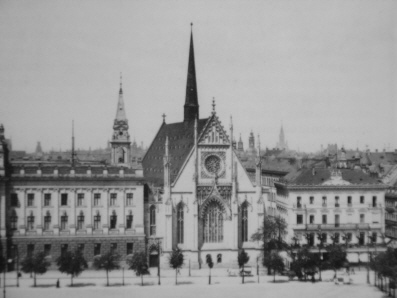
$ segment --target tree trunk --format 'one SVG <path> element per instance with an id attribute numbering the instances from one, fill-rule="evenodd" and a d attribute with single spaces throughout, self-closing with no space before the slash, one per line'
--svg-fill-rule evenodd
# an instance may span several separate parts
<path id="1" fill-rule="evenodd" d="M 176 274 L 176 278 L 175 285 L 177 285 L 177 277 L 178 269 L 175 270 Z"/>
<path id="2" fill-rule="evenodd" d="M 141 274 L 141 286 L 143 286 L 143 274 Z"/>
<path id="3" fill-rule="evenodd" d="M 211 268 L 209 271 L 209 286 L 211 283 Z"/>
<path id="4" fill-rule="evenodd" d="M 109 281 L 108 274 L 108 270 L 106 270 L 107 282 L 107 286 L 109 286 Z"/>
<path id="5" fill-rule="evenodd" d="M 36 287 L 36 274 L 34 271 L 34 287 Z M 4 286 L 5 286 L 5 285 L 4 284 Z"/>
<path id="6" fill-rule="evenodd" d="M 275 279 L 276 272 L 277 271 L 273 270 L 273 276 L 274 278 L 273 282 L 275 283 L 276 280 Z"/>
<path id="7" fill-rule="evenodd" d="M 73 286 L 73 275 L 71 275 L 71 286 Z"/>

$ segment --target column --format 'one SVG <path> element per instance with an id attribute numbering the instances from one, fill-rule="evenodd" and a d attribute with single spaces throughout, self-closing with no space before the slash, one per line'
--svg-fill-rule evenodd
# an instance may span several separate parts
<path id="1" fill-rule="evenodd" d="M 120 229 L 120 234 L 124 234 L 125 228 L 125 220 L 126 216 L 125 212 L 126 198 L 126 189 L 124 189 L 121 191 L 122 195 L 121 210 L 121 217 L 119 223 Z"/>
<path id="2" fill-rule="evenodd" d="M 38 198 L 36 199 L 35 206 L 37 208 L 36 219 L 37 217 L 36 224 L 37 235 L 42 235 L 43 225 L 43 214 L 42 209 L 43 193 L 43 189 L 40 189 L 38 194 Z"/>
<path id="3" fill-rule="evenodd" d="M 85 218 L 85 222 L 87 233 L 88 234 L 92 234 L 93 218 L 92 213 L 93 203 L 94 189 L 90 189 L 89 192 L 86 205 L 87 207 L 87 213 Z"/>
<path id="4" fill-rule="evenodd" d="M 70 208 L 69 228 L 70 232 L 71 235 L 75 235 L 76 227 L 76 203 L 77 189 L 71 189 Z"/>
<path id="5" fill-rule="evenodd" d="M 51 204 L 53 207 L 52 222 L 54 233 L 54 235 L 59 235 L 60 216 L 59 214 L 60 198 L 60 189 L 56 189 L 55 191 L 55 195 L 54 199 L 51 200 Z"/>

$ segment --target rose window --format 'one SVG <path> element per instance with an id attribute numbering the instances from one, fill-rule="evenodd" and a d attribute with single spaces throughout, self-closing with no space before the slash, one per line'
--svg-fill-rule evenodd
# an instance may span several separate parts
<path id="1" fill-rule="evenodd" d="M 216 174 L 220 171 L 221 167 L 221 160 L 218 156 L 214 155 L 210 155 L 212 156 L 207 157 L 205 161 L 205 167 L 208 172 L 212 174 Z"/>

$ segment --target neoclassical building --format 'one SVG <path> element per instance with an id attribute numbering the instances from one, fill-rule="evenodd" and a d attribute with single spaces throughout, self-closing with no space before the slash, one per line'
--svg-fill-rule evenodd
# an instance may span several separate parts
<path id="1" fill-rule="evenodd" d="M 146 222 L 151 265 L 156 265 L 158 256 L 157 246 L 160 242 L 163 252 L 168 252 L 177 246 L 183 250 L 187 259 L 191 262 L 192 266 L 200 266 L 205 260 L 207 254 L 211 254 L 216 264 L 237 264 L 237 250 L 244 248 L 249 253 L 251 262 L 256 262 L 261 245 L 250 240 L 251 236 L 262 224 L 270 188 L 262 185 L 260 157 L 257 159 L 255 175 L 248 175 L 236 153 L 237 149 L 233 148 L 233 126 L 231 120 L 229 129 L 225 129 L 217 115 L 214 102 L 212 114 L 206 118 L 199 118 L 199 108 L 196 79 L 193 39 L 191 34 L 186 92 L 183 121 L 175 123 L 162 123 L 142 162 L 145 178 L 150 194 L 145 205 Z M 260 152 L 259 144 L 256 152 Z"/>
<path id="2" fill-rule="evenodd" d="M 345 244 L 348 248 L 348 260 L 355 263 L 360 261 L 365 263 L 368 259 L 368 249 L 371 251 L 375 250 L 373 244 L 384 244 L 385 238 L 385 194 L 387 186 L 381 182 L 378 178 L 365 173 L 361 170 L 334 167 L 328 168 L 316 168 L 304 168 L 290 173 L 275 184 L 277 191 L 277 206 L 278 214 L 284 218 L 288 224 L 288 234 L 285 239 L 289 243 L 311 246 L 316 253 L 320 244 L 328 245 L 334 243 Z M 320 252 L 326 257 L 325 249 Z"/>
<path id="3" fill-rule="evenodd" d="M 1 200 L 0 229 L 3 253 L 7 251 L 8 257 L 13 260 L 12 267 L 18 258 L 22 260 L 28 254 L 42 250 L 54 261 L 65 250 L 78 248 L 82 250 L 88 261 L 92 261 L 93 256 L 112 250 L 117 252 L 123 257 L 136 251 L 144 251 L 146 247 L 144 228 L 144 183 L 142 170 L 132 168 L 130 162 L 130 144 L 128 130 L 128 123 L 124 109 L 123 92 L 120 85 L 116 116 L 113 127 L 114 130 L 111 143 L 112 149 L 112 164 L 93 163 L 85 164 L 75 158 L 73 147 L 70 161 L 9 161 L 7 145 L 4 136 L 4 127 L 0 127 L 0 190 Z"/>

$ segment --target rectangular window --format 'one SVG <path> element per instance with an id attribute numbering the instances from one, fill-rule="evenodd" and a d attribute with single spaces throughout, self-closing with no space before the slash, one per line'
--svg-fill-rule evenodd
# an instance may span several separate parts
<path id="1" fill-rule="evenodd" d="M 339 227 L 340 225 L 340 215 L 339 214 L 335 214 L 335 227 Z"/>
<path id="2" fill-rule="evenodd" d="M 299 214 L 297 216 L 297 224 L 303 224 L 303 215 Z"/>
<path id="3" fill-rule="evenodd" d="M 68 216 L 66 214 L 65 212 L 65 214 L 61 216 L 61 222 L 60 229 L 63 230 L 67 230 L 68 220 Z"/>
<path id="4" fill-rule="evenodd" d="M 373 231 L 371 239 L 372 243 L 377 243 L 377 234 L 378 233 L 374 232 Z"/>
<path id="5" fill-rule="evenodd" d="M 50 256 L 51 254 L 51 244 L 45 244 L 44 247 L 44 252 L 45 256 Z"/>
<path id="6" fill-rule="evenodd" d="M 335 199 L 335 207 L 340 207 L 339 204 L 339 196 L 336 196 Z"/>
<path id="7" fill-rule="evenodd" d="M 352 233 L 347 233 L 347 241 L 350 242 L 352 241 Z"/>
<path id="8" fill-rule="evenodd" d="M 116 193 L 111 193 L 110 196 L 110 206 L 114 206 L 116 205 L 117 195 Z"/>
<path id="9" fill-rule="evenodd" d="M 322 197 L 322 206 L 325 207 L 327 206 L 327 199 L 324 195 L 324 197 Z"/>
<path id="10" fill-rule="evenodd" d="M 35 246 L 33 245 L 35 244 L 28 244 L 27 247 L 27 256 L 29 257 L 33 256 Z"/>
<path id="11" fill-rule="evenodd" d="M 132 206 L 133 200 L 133 193 L 127 193 L 126 204 L 128 206 Z"/>
<path id="12" fill-rule="evenodd" d="M 365 202 L 364 196 L 360 196 L 360 204 L 364 204 Z"/>
<path id="13" fill-rule="evenodd" d="M 83 193 L 79 193 L 77 199 L 77 206 L 83 206 L 84 204 L 84 195 Z"/>
<path id="14" fill-rule="evenodd" d="M 45 193 L 44 196 L 44 206 L 50 206 L 51 202 L 51 194 L 49 193 Z"/>
<path id="15" fill-rule="evenodd" d="M 359 237 L 359 245 L 364 245 L 365 241 L 365 234 L 364 232 L 360 232 Z"/>
<path id="16" fill-rule="evenodd" d="M 117 243 L 111 243 L 110 249 L 112 253 L 116 253 L 117 251 Z"/>
<path id="17" fill-rule="evenodd" d="M 297 208 L 301 208 L 302 206 L 301 201 L 301 197 L 297 197 Z"/>
<path id="18" fill-rule="evenodd" d="M 127 214 L 126 221 L 126 228 L 128 229 L 132 229 L 133 221 L 133 216 L 134 215 L 130 214 L 128 216 Z"/>
<path id="19" fill-rule="evenodd" d="M 80 212 L 79 216 L 77 218 L 77 230 L 83 230 L 84 228 L 84 220 L 85 220 L 83 212 Z"/>
<path id="20" fill-rule="evenodd" d="M 348 196 L 347 200 L 348 198 L 348 206 L 351 207 L 352 205 L 352 197 L 350 196 Z"/>
<path id="21" fill-rule="evenodd" d="M 315 219 L 314 215 L 310 215 L 309 220 L 310 224 L 314 224 L 314 219 Z"/>
<path id="22" fill-rule="evenodd" d="M 99 193 L 95 193 L 94 196 L 94 206 L 99 206 L 100 204 L 101 194 Z"/>
<path id="23" fill-rule="evenodd" d="M 101 245 L 100 243 L 96 243 L 94 246 L 94 256 L 102 254 L 101 253 Z"/>
<path id="24" fill-rule="evenodd" d="M 34 218 L 33 213 L 31 213 L 30 216 L 27 217 L 27 230 L 34 230 L 34 222 L 35 216 Z"/>
<path id="25" fill-rule="evenodd" d="M 339 233 L 335 233 L 334 236 L 334 243 L 339 244 L 340 240 L 340 234 Z"/>
<path id="26" fill-rule="evenodd" d="M 98 214 L 94 216 L 94 230 L 98 230 L 101 229 L 101 217 L 99 213 L 96 213 Z"/>
<path id="27" fill-rule="evenodd" d="M 17 230 L 17 226 L 18 218 L 16 214 L 15 209 L 10 217 L 10 226 L 11 230 Z"/>
<path id="28" fill-rule="evenodd" d="M 133 243 L 128 243 L 125 245 L 127 245 L 126 249 L 127 247 L 127 255 L 133 254 Z"/>
<path id="29" fill-rule="evenodd" d="M 378 197 L 374 196 L 372 198 L 372 205 L 373 207 L 377 207 L 377 198 Z"/>
<path id="30" fill-rule="evenodd" d="M 10 203 L 11 207 L 18 207 L 18 197 L 17 193 L 13 193 L 11 194 Z"/>
<path id="31" fill-rule="evenodd" d="M 29 207 L 34 206 L 34 195 L 33 193 L 29 193 L 28 195 L 27 193 L 27 206 Z"/>
<path id="32" fill-rule="evenodd" d="M 327 215 L 323 214 L 322 217 L 322 224 L 327 224 Z"/>
<path id="33" fill-rule="evenodd" d="M 365 214 L 360 214 L 360 223 L 365 223 Z"/>
<path id="34" fill-rule="evenodd" d="M 44 218 L 44 230 L 46 231 L 50 230 L 51 218 L 51 216 L 48 211 L 47 214 Z"/>
<path id="35" fill-rule="evenodd" d="M 115 212 L 113 210 L 113 214 L 110 217 L 110 229 L 116 229 L 117 225 L 117 216 Z"/>
<path id="36" fill-rule="evenodd" d="M 68 204 L 68 194 L 64 193 L 62 193 L 61 196 L 61 206 L 67 206 Z"/>
<path id="37" fill-rule="evenodd" d="M 310 200 L 310 204 L 314 204 L 314 197 L 312 196 L 308 199 Z"/>

